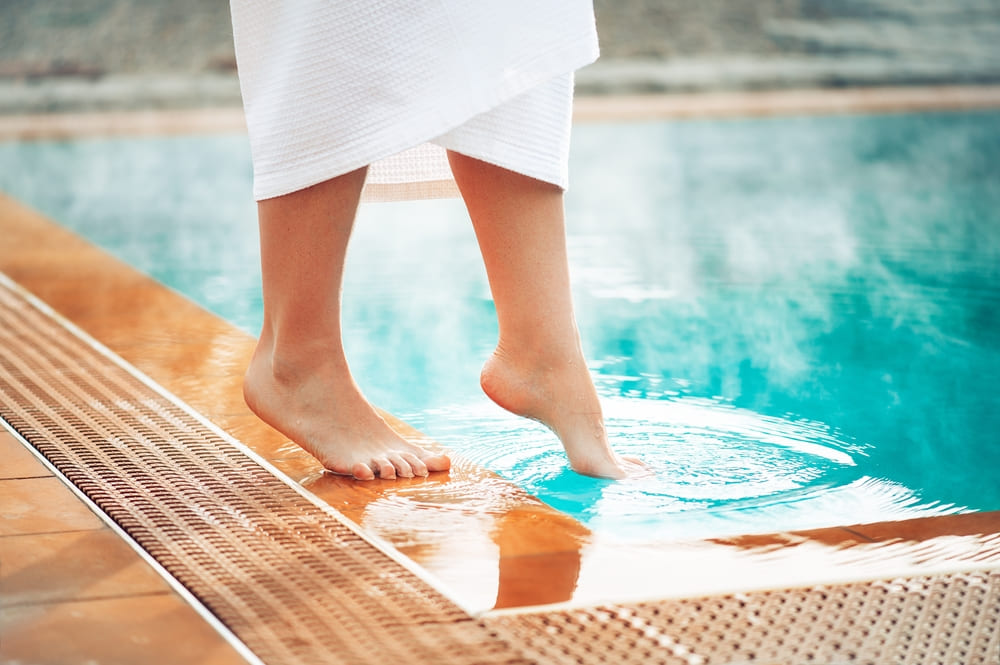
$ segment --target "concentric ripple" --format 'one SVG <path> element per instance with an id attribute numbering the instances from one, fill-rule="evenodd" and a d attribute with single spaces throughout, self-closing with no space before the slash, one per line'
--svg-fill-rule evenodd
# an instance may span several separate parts
<path id="1" fill-rule="evenodd" d="M 618 452 L 642 458 L 653 472 L 647 477 L 617 481 L 585 478 L 568 470 L 564 454 L 555 437 L 544 427 L 502 412 L 487 402 L 412 415 L 410 420 L 468 460 L 505 476 L 551 505 L 572 515 L 603 536 L 630 538 L 692 538 L 852 524 L 956 512 L 959 508 L 921 501 L 917 493 L 894 482 L 865 474 L 864 463 L 869 446 L 843 437 L 820 422 L 764 415 L 711 400 L 683 397 L 667 399 L 606 398 L 604 402 L 608 432 Z"/>

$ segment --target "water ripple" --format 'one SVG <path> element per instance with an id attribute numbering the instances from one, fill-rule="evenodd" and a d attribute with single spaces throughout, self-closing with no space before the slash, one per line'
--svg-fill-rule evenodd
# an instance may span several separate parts
<path id="1" fill-rule="evenodd" d="M 582 477 L 568 470 L 562 450 L 554 436 L 544 427 L 505 413 L 485 402 L 413 414 L 407 418 L 468 460 L 507 477 L 556 508 L 568 512 L 602 534 L 614 537 L 702 537 L 830 526 L 954 512 L 960 508 L 925 503 L 911 489 L 867 473 L 864 464 L 869 446 L 843 436 L 821 423 L 797 418 L 768 416 L 711 400 L 684 397 L 669 399 L 610 398 L 604 401 L 608 432 L 618 452 L 642 458 L 654 472 L 648 477 L 615 482 Z"/>

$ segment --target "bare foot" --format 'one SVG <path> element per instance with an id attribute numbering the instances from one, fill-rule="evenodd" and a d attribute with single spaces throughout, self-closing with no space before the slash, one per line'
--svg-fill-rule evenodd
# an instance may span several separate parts
<path id="1" fill-rule="evenodd" d="M 484 366 L 481 377 L 482 388 L 491 399 L 503 408 L 515 414 L 541 422 L 554 432 L 563 444 L 573 470 L 584 475 L 617 479 L 649 472 L 637 458 L 618 456 L 610 447 L 597 394 L 582 356 L 565 359 L 548 358 L 533 360 L 507 353 L 498 348 Z"/>
<path id="2" fill-rule="evenodd" d="M 244 381 L 244 396 L 248 405 L 256 415 L 314 456 L 330 471 L 362 480 L 370 480 L 377 476 L 386 479 L 426 476 L 428 472 L 449 470 L 451 462 L 447 456 L 429 451 L 407 441 L 398 435 L 366 400 L 350 375 L 346 365 L 337 366 L 334 362 L 313 361 L 301 364 L 282 362 L 278 368 L 270 345 L 262 339 L 254 353 Z M 311 358 L 324 357 L 315 353 Z"/>

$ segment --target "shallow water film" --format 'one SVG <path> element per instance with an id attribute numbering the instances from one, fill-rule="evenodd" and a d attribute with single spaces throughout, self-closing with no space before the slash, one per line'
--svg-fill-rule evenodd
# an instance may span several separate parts
<path id="1" fill-rule="evenodd" d="M 650 478 L 612 483 L 568 473 L 558 441 L 544 428 L 508 415 L 481 396 L 478 369 L 496 341 L 496 320 L 474 238 L 460 201 L 365 205 L 356 228 L 346 276 L 344 323 L 352 368 L 371 400 L 447 444 L 459 455 L 493 469 L 611 538 L 690 537 L 868 522 L 959 511 L 1000 509 L 1000 399 L 995 388 L 1000 366 L 1000 113 L 986 112 L 577 125 L 567 203 L 571 267 L 583 343 L 605 404 L 608 428 L 618 451 L 644 458 L 655 473 Z M 256 234 L 245 136 L 0 144 L 0 186 L 255 334 L 260 320 Z"/>

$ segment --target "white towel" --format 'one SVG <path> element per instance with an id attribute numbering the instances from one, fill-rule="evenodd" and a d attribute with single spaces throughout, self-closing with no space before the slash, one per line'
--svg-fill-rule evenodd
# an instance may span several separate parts
<path id="1" fill-rule="evenodd" d="M 491 151 L 507 142 L 492 133 L 506 127 L 521 136 L 517 118 L 542 116 L 530 136 L 546 134 L 536 150 L 506 150 L 518 161 L 517 153 L 548 152 L 568 141 L 565 94 L 572 89 L 571 72 L 597 58 L 597 40 L 590 0 L 277 0 L 231 0 L 238 66 L 254 165 L 254 196 L 259 200 L 285 194 L 416 148 L 407 182 L 447 182 L 451 174 L 441 170 L 443 150 L 422 144 L 438 138 L 440 144 L 552 182 L 563 176 L 532 173 L 532 164 L 504 163 L 505 157 L 490 160 Z M 368 181 L 375 186 L 392 168 L 373 167 Z M 428 174 L 425 167 L 437 164 L 438 172 Z"/>

